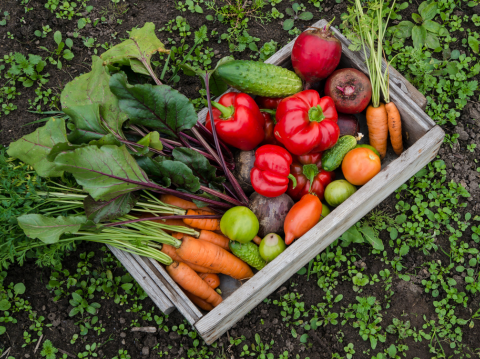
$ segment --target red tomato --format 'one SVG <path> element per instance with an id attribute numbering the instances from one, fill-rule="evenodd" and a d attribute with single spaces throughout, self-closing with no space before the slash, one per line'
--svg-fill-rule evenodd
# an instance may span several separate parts
<path id="1" fill-rule="evenodd" d="M 381 162 L 379 156 L 377 155 L 371 150 L 367 148 L 355 148 L 347 153 L 342 162 L 342 169 L 345 179 L 353 185 L 363 185 L 381 171 Z"/>

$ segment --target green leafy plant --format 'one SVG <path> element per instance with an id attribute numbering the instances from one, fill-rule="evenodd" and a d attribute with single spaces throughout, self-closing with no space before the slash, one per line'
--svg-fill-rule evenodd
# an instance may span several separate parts
<path id="1" fill-rule="evenodd" d="M 51 32 L 52 30 L 49 25 L 44 25 L 46 26 L 42 26 L 42 30 L 36 30 L 34 33 L 34 35 L 41 38 L 44 38 L 48 35 L 47 34 Z"/>
<path id="2" fill-rule="evenodd" d="M 7 20 L 10 20 L 10 16 L 8 11 L 4 11 L 3 15 L 3 19 L 1 20 L 0 21 L 0 26 L 6 26 L 7 22 Z"/>
<path id="3" fill-rule="evenodd" d="M 93 315 L 97 312 L 97 311 L 101 306 L 100 304 L 95 302 L 90 303 L 86 302 L 88 301 L 82 297 L 81 292 L 79 295 L 78 291 L 82 292 L 79 289 L 77 292 L 73 292 L 72 294 L 72 298 L 69 302 L 73 307 L 69 314 L 70 317 L 74 316 L 79 313 L 83 316 L 83 315 L 85 311 Z"/>
<path id="4" fill-rule="evenodd" d="M 62 68 L 62 63 L 59 57 L 61 57 L 68 61 L 73 60 L 74 56 L 73 52 L 70 50 L 73 45 L 73 41 L 69 38 L 66 39 L 64 43 L 62 40 L 62 35 L 60 31 L 56 31 L 54 35 L 54 40 L 57 45 L 57 49 L 52 52 L 45 47 L 41 46 L 40 48 L 45 51 L 49 52 L 51 56 L 48 59 L 52 65 L 57 65 L 58 70 Z M 65 44 L 67 47 L 69 48 L 65 48 Z"/>
<path id="5" fill-rule="evenodd" d="M 97 343 L 92 343 L 94 344 L 87 344 L 85 347 L 85 351 L 77 354 L 78 358 L 84 358 L 97 357 L 98 355 L 95 351 L 97 348 Z"/>
<path id="6" fill-rule="evenodd" d="M 252 49 L 250 44 L 261 40 L 252 36 L 248 33 L 248 22 L 251 20 L 257 21 L 263 24 L 270 22 L 272 17 L 270 12 L 264 12 L 263 9 L 267 3 L 265 0 L 254 0 L 250 2 L 246 2 L 242 0 L 222 0 L 225 5 L 219 7 L 215 1 L 207 1 L 206 4 L 207 9 L 214 11 L 218 20 L 223 23 L 229 26 L 226 33 L 221 34 L 219 41 L 226 40 L 229 45 L 230 52 L 241 52 L 248 48 Z M 207 19 L 213 20 L 214 19 L 207 16 Z"/>
<path id="7" fill-rule="evenodd" d="M 451 147 L 449 148 L 453 148 L 454 144 L 458 143 L 458 140 L 459 134 L 455 134 L 457 133 L 450 135 L 451 134 L 446 134 L 444 139 L 444 143 L 448 144 Z"/>
<path id="8" fill-rule="evenodd" d="M 313 18 L 313 14 L 311 12 L 305 11 L 305 6 L 302 4 L 294 3 L 291 8 L 288 8 L 285 10 L 286 14 L 290 16 L 290 18 L 283 21 L 283 29 L 287 31 L 292 29 L 293 28 L 295 24 L 295 20 L 299 20 L 308 21 L 312 19 Z"/>
<path id="9" fill-rule="evenodd" d="M 47 359 L 55 359 L 56 357 L 56 355 L 55 354 L 59 351 L 53 345 L 50 340 L 48 340 L 48 339 L 44 341 L 41 353 L 40 353 L 42 357 L 44 357 Z"/>
<path id="10" fill-rule="evenodd" d="M 402 21 L 397 25 L 389 28 L 389 31 L 393 33 L 395 37 L 402 38 L 408 38 L 412 37 L 413 43 L 415 48 L 423 48 L 424 45 L 432 49 L 436 49 L 440 47 L 439 36 L 448 36 L 448 31 L 443 27 L 434 21 L 433 21 L 438 12 L 438 6 L 436 2 L 429 2 L 425 1 L 420 4 L 418 10 L 419 14 L 413 12 L 412 17 L 415 23 L 415 24 L 410 21 Z"/>

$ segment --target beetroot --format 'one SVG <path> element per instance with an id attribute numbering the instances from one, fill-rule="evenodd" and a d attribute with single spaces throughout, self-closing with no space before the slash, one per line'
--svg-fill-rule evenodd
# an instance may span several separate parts
<path id="1" fill-rule="evenodd" d="M 360 130 L 360 127 L 358 119 L 353 115 L 350 114 L 338 113 L 338 117 L 337 124 L 340 130 L 340 136 L 350 135 L 356 137 L 357 137 Z"/>
<path id="2" fill-rule="evenodd" d="M 339 64 L 342 52 L 342 47 L 340 41 L 332 35 L 328 25 L 323 29 L 308 30 L 299 35 L 294 44 L 291 55 L 292 64 L 296 74 L 306 82 L 306 88 L 310 88 L 312 84 L 328 77 L 335 69 Z"/>
<path id="3" fill-rule="evenodd" d="M 337 70 L 327 79 L 324 90 L 326 96 L 332 97 L 338 112 L 349 114 L 356 114 L 362 112 L 368 105 L 371 99 L 372 89 L 370 81 L 368 77 L 360 71 L 353 68 L 346 68 Z"/>

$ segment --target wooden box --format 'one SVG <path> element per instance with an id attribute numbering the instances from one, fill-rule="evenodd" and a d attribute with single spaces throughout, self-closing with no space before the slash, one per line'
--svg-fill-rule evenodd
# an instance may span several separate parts
<path id="1" fill-rule="evenodd" d="M 191 302 L 171 279 L 162 266 L 155 261 L 111 248 L 113 252 L 161 310 L 168 314 L 176 307 L 195 328 L 207 343 L 211 344 L 265 298 L 372 209 L 435 157 L 443 141 L 444 133 L 423 111 L 426 105 L 425 97 L 395 70 L 390 68 L 390 93 L 401 114 L 406 149 L 400 157 L 394 156 L 392 149 L 384 160 L 381 172 L 338 207 L 328 216 L 306 234 L 291 245 L 277 258 L 243 284 L 224 276 L 221 287 L 224 301 L 209 313 L 202 312 Z M 336 37 L 342 42 L 343 53 L 341 63 L 341 67 L 353 67 L 367 73 L 363 52 L 353 52 L 348 49 L 349 41 L 333 28 Z M 290 56 L 294 40 L 270 58 L 267 62 L 288 68 L 291 67 Z M 320 20 L 312 26 L 321 28 L 328 24 L 326 20 Z M 199 111 L 199 120 L 204 122 L 207 110 Z"/>

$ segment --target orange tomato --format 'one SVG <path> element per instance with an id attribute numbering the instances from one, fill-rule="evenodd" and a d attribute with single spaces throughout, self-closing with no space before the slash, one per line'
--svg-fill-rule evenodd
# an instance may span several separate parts
<path id="1" fill-rule="evenodd" d="M 315 195 L 309 194 L 305 194 L 300 200 L 300 201 L 294 204 L 287 215 L 284 222 L 285 242 L 288 245 L 292 243 L 294 239 L 301 237 L 317 224 L 321 218 L 322 208 L 322 204 L 319 198 Z"/>
<path id="2" fill-rule="evenodd" d="M 347 153 L 342 162 L 342 169 L 345 179 L 353 185 L 363 185 L 381 171 L 381 159 L 373 151 L 367 148 L 355 148 Z"/>

